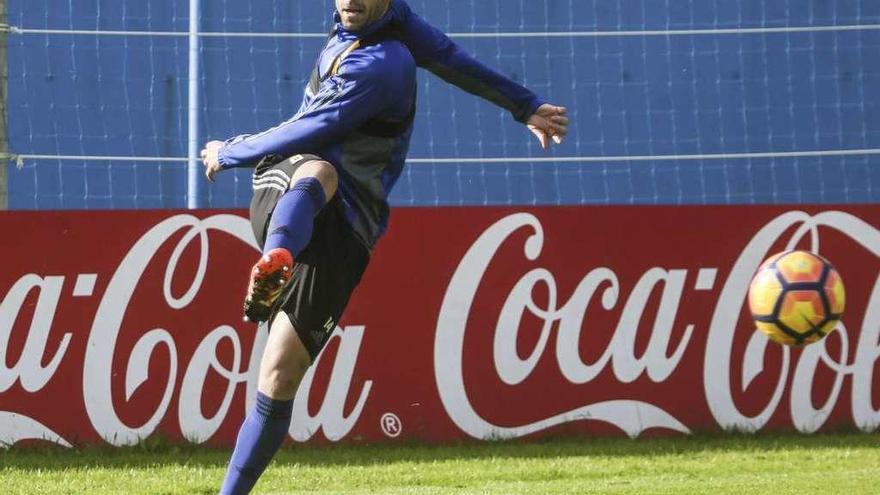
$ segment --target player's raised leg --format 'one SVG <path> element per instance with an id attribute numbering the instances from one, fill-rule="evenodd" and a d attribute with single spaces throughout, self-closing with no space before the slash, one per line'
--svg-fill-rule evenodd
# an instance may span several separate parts
<path id="1" fill-rule="evenodd" d="M 311 240 L 314 218 L 336 191 L 338 178 L 333 165 L 321 160 L 310 160 L 298 163 L 295 157 L 280 166 L 263 172 L 254 182 L 255 191 L 262 189 L 271 189 L 282 184 L 289 188 L 277 199 L 269 221 L 262 256 L 252 269 L 244 304 L 245 319 L 261 323 L 269 318 L 273 305 L 291 276 L 294 260 Z M 296 168 L 289 180 L 284 165 Z M 264 208 L 262 201 L 257 208 Z"/>
<path id="2" fill-rule="evenodd" d="M 290 425 L 294 395 L 311 362 L 310 356 L 285 312 L 280 311 L 273 320 L 268 341 L 261 362 L 257 399 L 253 409 L 246 418 L 240 430 L 221 491 L 221 495 L 239 495 L 249 493 L 283 442 Z"/>

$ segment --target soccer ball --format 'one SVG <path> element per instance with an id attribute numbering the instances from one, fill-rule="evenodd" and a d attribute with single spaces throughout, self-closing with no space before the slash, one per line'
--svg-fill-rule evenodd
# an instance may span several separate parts
<path id="1" fill-rule="evenodd" d="M 806 251 L 788 251 L 771 256 L 762 264 L 751 283 L 748 296 L 750 311 L 758 329 L 774 341 L 784 345 L 799 346 L 810 344 L 821 339 L 835 328 L 841 318 L 845 305 L 845 289 L 840 275 L 828 261 L 820 256 Z"/>

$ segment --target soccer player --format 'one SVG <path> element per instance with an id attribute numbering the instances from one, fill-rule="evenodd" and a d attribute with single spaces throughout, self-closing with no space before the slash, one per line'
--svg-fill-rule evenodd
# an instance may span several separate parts
<path id="1" fill-rule="evenodd" d="M 261 133 L 208 142 L 201 154 L 209 181 L 220 171 L 234 167 L 255 167 L 250 221 L 264 253 L 251 271 L 244 306 L 245 319 L 255 322 L 270 321 L 270 333 L 260 366 L 256 404 L 241 427 L 222 488 L 221 494 L 248 494 L 283 441 L 290 424 L 293 401 L 299 383 L 332 332 L 369 261 L 372 250 L 388 224 L 388 195 L 403 169 L 411 135 L 416 103 L 416 66 L 424 67 L 451 83 L 507 109 L 539 138 L 542 148 L 561 143 L 568 125 L 565 108 L 545 103 L 532 92 L 476 61 L 443 33 L 414 14 L 403 0 L 336 0 L 335 25 L 317 61 L 298 113 L 288 120 Z"/>

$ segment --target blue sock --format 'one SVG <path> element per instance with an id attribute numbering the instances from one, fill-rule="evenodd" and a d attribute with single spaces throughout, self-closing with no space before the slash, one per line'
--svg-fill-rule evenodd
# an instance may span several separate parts
<path id="1" fill-rule="evenodd" d="M 312 234 L 314 218 L 327 201 L 321 183 L 315 177 L 307 177 L 297 181 L 279 200 L 272 214 L 269 224 L 267 238 L 263 250 L 264 254 L 272 249 L 281 247 L 286 248 L 295 258 L 309 242 Z"/>
<path id="2" fill-rule="evenodd" d="M 241 495 L 249 493 L 281 445 L 290 425 L 293 405 L 293 400 L 285 401 L 274 400 L 258 391 L 255 406 L 242 425 L 238 435 L 235 449 L 230 460 L 225 480 L 220 491 L 221 495 Z"/>

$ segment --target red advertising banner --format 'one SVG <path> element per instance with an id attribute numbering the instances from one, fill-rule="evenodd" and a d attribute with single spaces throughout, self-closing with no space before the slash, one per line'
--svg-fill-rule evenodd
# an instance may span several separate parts
<path id="1" fill-rule="evenodd" d="M 398 209 L 342 321 L 303 383 L 296 398 L 290 436 L 296 442 L 420 440 L 435 442 L 569 433 L 633 436 L 726 429 L 815 431 L 847 426 L 873 432 L 880 424 L 880 205 L 807 207 L 758 206 L 477 208 Z M 0 444 L 38 438 L 63 445 L 106 443 L 123 446 L 151 437 L 230 446 L 254 394 L 259 361 L 268 330 L 241 320 L 241 304 L 247 272 L 257 255 L 248 221 L 241 212 L 116 211 L 112 212 L 0 212 L 0 296 Z M 757 266 L 770 254 L 795 247 L 817 251 L 836 265 L 847 288 L 847 310 L 838 329 L 821 342 L 798 350 L 775 345 L 754 329 L 745 306 L 748 283 Z"/>

